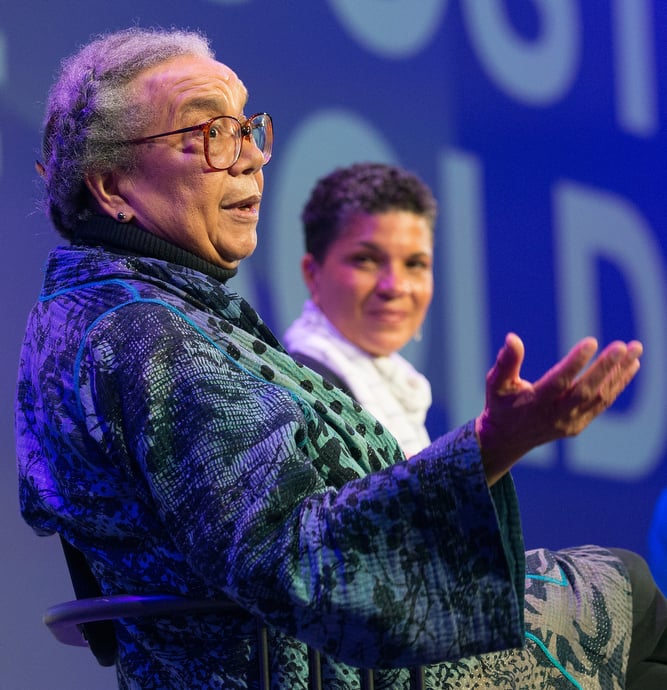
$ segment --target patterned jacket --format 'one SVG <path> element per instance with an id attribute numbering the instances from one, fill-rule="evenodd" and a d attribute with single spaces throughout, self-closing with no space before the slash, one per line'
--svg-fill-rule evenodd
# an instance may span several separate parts
<path id="1" fill-rule="evenodd" d="M 406 462 L 392 437 L 350 398 L 289 357 L 254 310 L 215 276 L 215 266 L 202 273 L 200 260 L 179 251 L 176 264 L 169 246 L 151 237 L 149 253 L 143 232 L 100 217 L 81 230 L 87 243 L 55 249 L 48 259 L 42 292 L 30 315 L 20 363 L 16 423 L 21 508 L 25 519 L 40 535 L 58 532 L 85 553 L 105 593 L 175 593 L 198 597 L 230 597 L 271 625 L 272 663 L 280 689 L 303 688 L 304 641 L 324 652 L 326 688 L 358 688 L 355 666 L 385 668 L 375 687 L 404 688 L 407 665 L 434 664 L 427 673 L 430 688 L 476 687 L 477 679 L 494 687 L 577 687 L 577 676 L 596 684 L 578 687 L 622 688 L 630 613 L 623 567 L 604 551 L 528 554 L 530 577 L 524 582 L 524 558 L 516 498 L 510 477 L 487 489 L 471 423 L 439 439 Z M 208 615 L 120 622 L 118 672 L 120 688 L 252 688 L 255 649 L 251 641 L 252 620 Z M 111 239 L 114 249 L 94 247 L 96 235 Z"/>

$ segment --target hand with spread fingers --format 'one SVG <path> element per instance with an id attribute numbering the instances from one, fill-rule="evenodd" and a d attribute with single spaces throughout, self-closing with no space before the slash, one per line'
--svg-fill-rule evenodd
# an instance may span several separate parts
<path id="1" fill-rule="evenodd" d="M 566 356 L 550 369 L 534 384 L 519 377 L 525 353 L 523 342 L 515 333 L 509 333 L 486 379 L 486 406 L 475 422 L 488 482 L 490 486 L 501 477 L 527 452 L 544 443 L 579 434 L 593 420 L 613 403 L 639 370 L 643 348 L 640 342 L 612 342 L 592 361 L 598 349 L 598 342 L 592 337 L 584 338 L 575 345 Z"/>

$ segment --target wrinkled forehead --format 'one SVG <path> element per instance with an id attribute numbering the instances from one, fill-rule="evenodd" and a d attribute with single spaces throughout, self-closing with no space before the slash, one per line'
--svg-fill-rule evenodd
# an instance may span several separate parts
<path id="1" fill-rule="evenodd" d="M 240 111 L 244 106 L 248 96 L 246 87 L 234 71 L 228 66 L 211 58 L 193 55 L 186 55 L 172 58 L 149 68 L 140 73 L 134 81 L 133 88 L 136 97 L 158 110 L 162 109 L 171 115 L 188 108 L 190 103 L 206 101 L 219 104 L 219 108 Z"/>

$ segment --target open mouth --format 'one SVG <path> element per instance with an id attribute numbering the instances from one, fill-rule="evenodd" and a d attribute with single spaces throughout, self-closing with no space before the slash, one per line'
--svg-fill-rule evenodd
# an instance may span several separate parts
<path id="1" fill-rule="evenodd" d="M 261 195 L 253 195 L 222 207 L 223 209 L 228 210 L 236 209 L 247 212 L 257 213 L 261 199 Z"/>

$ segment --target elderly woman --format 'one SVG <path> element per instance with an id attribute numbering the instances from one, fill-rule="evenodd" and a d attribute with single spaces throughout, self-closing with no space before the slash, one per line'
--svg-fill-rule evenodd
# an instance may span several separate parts
<path id="1" fill-rule="evenodd" d="M 305 642 L 324 652 L 324 687 L 358 688 L 357 666 L 384 668 L 375 685 L 401 689 L 407 684 L 405 666 L 454 661 L 427 669 L 429 687 L 458 687 L 484 676 L 493 686 L 559 683 L 559 634 L 550 634 L 551 623 L 593 635 L 599 656 L 564 669 L 565 675 L 605 679 L 604 687 L 622 687 L 630 643 L 631 604 L 626 570 L 611 553 L 599 550 L 593 561 L 542 551 L 530 556 L 533 586 L 543 590 L 527 642 L 524 636 L 524 559 L 517 504 L 508 470 L 530 447 L 579 431 L 615 399 L 639 368 L 640 343 L 611 343 L 592 364 L 596 343 L 586 338 L 535 385 L 519 379 L 523 349 L 517 336 L 509 336 L 487 378 L 487 403 L 480 416 L 407 460 L 390 434 L 371 415 L 320 376 L 293 361 L 252 308 L 224 284 L 254 248 L 265 166 L 271 155 L 272 129 L 268 114 L 245 115 L 248 92 L 233 70 L 216 61 L 205 40 L 195 34 L 133 29 L 98 38 L 64 63 L 47 105 L 42 167 L 50 216 L 68 244 L 54 250 L 47 261 L 42 292 L 31 313 L 20 361 L 16 423 L 22 514 L 39 534 L 59 533 L 85 555 L 104 593 L 174 593 L 194 597 L 231 598 L 270 624 L 275 688 L 303 688 Z M 117 671 L 121 688 L 255 688 L 252 617 L 193 616 L 119 621 Z M 572 597 L 552 600 L 551 588 L 563 587 Z M 589 581 L 605 583 L 604 594 L 587 586 Z"/>

